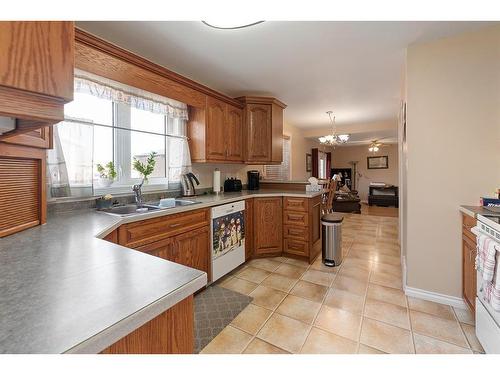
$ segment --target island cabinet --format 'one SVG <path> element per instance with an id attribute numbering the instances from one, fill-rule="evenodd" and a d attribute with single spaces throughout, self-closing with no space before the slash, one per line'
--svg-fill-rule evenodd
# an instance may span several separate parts
<path id="1" fill-rule="evenodd" d="M 312 198 L 292 197 L 287 197 L 283 198 L 283 253 L 286 255 L 296 256 L 312 262 L 321 249 L 320 223 L 321 207 L 321 201 L 320 196 Z"/>
<path id="2" fill-rule="evenodd" d="M 476 226 L 476 219 L 463 213 L 462 215 L 462 277 L 463 285 L 462 283 L 463 298 L 474 314 L 475 310 L 475 299 L 477 290 L 476 287 L 476 282 L 477 274 L 475 268 L 475 261 L 477 249 L 476 246 L 476 236 L 471 230 L 472 227 Z"/>
<path id="3" fill-rule="evenodd" d="M 210 242 L 209 211 L 205 209 L 191 211 L 139 221 L 122 225 L 118 229 L 117 236 L 118 244 L 131 248 L 165 259 L 206 272 L 208 280 L 211 281 L 210 262 Z M 113 236 L 104 239 L 111 240 Z"/>
<path id="4" fill-rule="evenodd" d="M 254 226 L 253 228 L 254 232 L 253 257 L 274 256 L 279 256 L 282 252 L 282 236 L 283 232 L 282 225 L 282 197 L 270 197 L 268 198 L 254 198 Z"/>
<path id="5" fill-rule="evenodd" d="M 221 100 L 207 96 L 205 108 L 189 107 L 188 135 L 192 160 L 194 162 L 237 163 L 243 163 L 243 110 L 237 106 L 229 104 Z"/>
<path id="6" fill-rule="evenodd" d="M 11 136 L 42 128 L 63 120 L 63 107 L 65 103 L 73 99 L 74 40 L 74 23 L 58 21 L 2 21 L 0 25 L 0 92 L 0 115 L 16 118 L 16 129 L 0 135 L 0 139 L 6 139 Z"/>
<path id="7" fill-rule="evenodd" d="M 286 105 L 275 98 L 267 97 L 258 97 L 244 96 L 236 99 L 245 104 L 244 113 L 244 117 L 245 121 L 243 142 L 245 162 L 251 164 L 260 164 L 265 163 L 274 164 L 278 164 L 282 162 L 283 143 L 283 111 Z"/>

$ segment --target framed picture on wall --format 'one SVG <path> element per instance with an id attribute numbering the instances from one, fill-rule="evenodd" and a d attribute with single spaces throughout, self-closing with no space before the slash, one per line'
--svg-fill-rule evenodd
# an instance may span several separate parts
<path id="1" fill-rule="evenodd" d="M 388 156 L 377 156 L 373 157 L 367 157 L 367 168 L 370 169 L 388 169 Z"/>
<path id="2" fill-rule="evenodd" d="M 311 172 L 312 170 L 312 154 L 307 153 L 306 156 L 306 172 Z"/>

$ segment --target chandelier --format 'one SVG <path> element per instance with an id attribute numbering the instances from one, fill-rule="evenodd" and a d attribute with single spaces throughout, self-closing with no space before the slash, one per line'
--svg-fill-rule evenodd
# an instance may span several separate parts
<path id="1" fill-rule="evenodd" d="M 381 143 L 376 140 L 372 141 L 368 149 L 370 153 L 371 152 L 377 152 L 379 151 L 381 146 L 382 146 L 382 143 Z"/>
<path id="2" fill-rule="evenodd" d="M 332 128 L 332 133 L 329 135 L 323 136 L 319 138 L 320 143 L 323 144 L 333 146 L 346 143 L 349 139 L 350 135 L 348 134 L 341 134 L 337 135 L 336 131 L 335 118 L 332 111 L 327 111 L 326 113 L 328 114 Z"/>

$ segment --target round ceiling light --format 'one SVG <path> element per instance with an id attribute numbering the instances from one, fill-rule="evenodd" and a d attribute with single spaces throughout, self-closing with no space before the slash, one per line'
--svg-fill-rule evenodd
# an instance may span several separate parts
<path id="1" fill-rule="evenodd" d="M 226 21 L 215 21 L 211 22 L 205 21 L 200 21 L 204 24 L 212 28 L 225 30 L 229 30 L 240 29 L 250 27 L 264 22 L 266 21 L 258 21 L 246 24 L 235 24 L 234 22 Z"/>

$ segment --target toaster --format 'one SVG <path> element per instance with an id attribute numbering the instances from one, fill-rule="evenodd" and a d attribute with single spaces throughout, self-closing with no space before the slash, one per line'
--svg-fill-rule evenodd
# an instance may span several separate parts
<path id="1" fill-rule="evenodd" d="M 238 192 L 242 190 L 242 183 L 240 179 L 230 178 L 228 179 L 226 179 L 224 183 L 224 191 L 227 192 Z"/>

